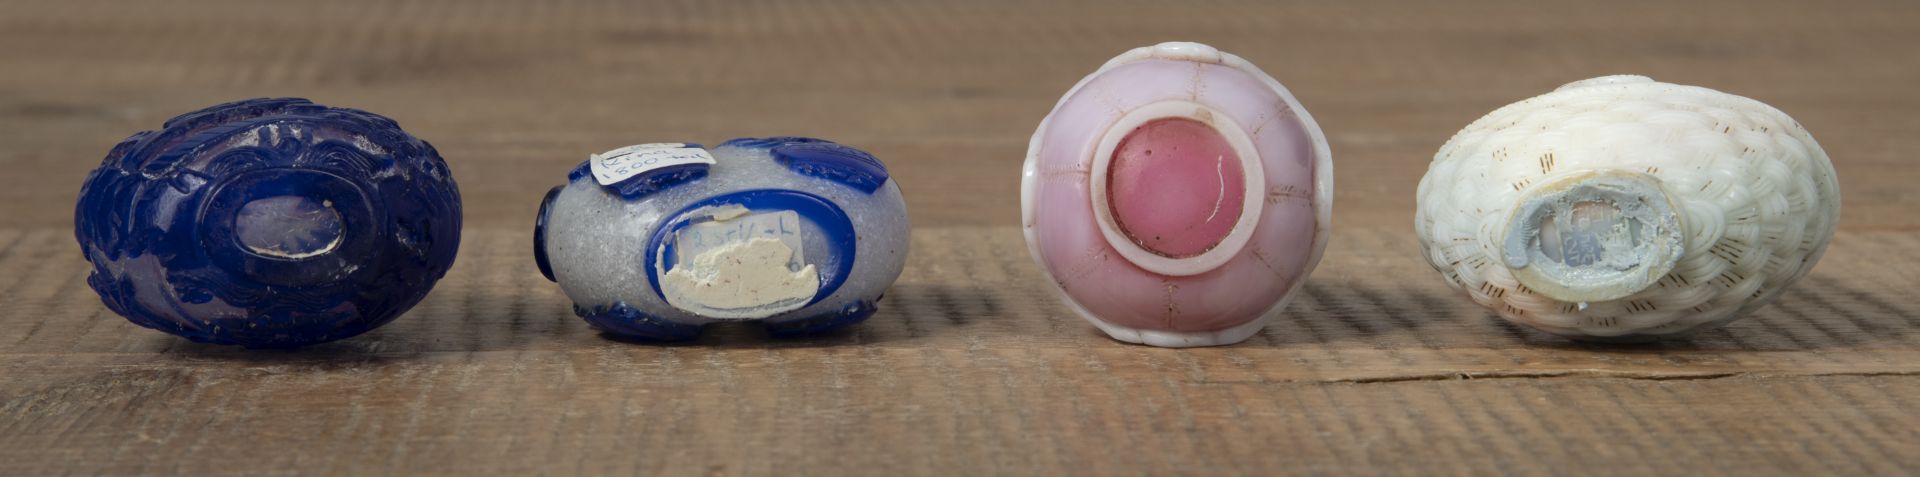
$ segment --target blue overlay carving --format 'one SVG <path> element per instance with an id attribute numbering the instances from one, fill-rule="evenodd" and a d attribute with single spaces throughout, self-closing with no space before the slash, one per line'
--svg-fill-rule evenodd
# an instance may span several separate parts
<path id="1" fill-rule="evenodd" d="M 795 337 L 825 333 L 865 321 L 877 311 L 877 301 L 858 300 L 842 308 L 823 315 L 769 323 L 765 325 L 770 335 L 778 337 Z"/>
<path id="2" fill-rule="evenodd" d="M 574 313 L 602 332 L 628 338 L 656 341 L 684 341 L 699 337 L 702 326 L 673 322 L 650 315 L 624 303 L 616 303 L 610 307 L 589 309 L 574 305 Z"/>
<path id="3" fill-rule="evenodd" d="M 695 163 L 653 169 L 631 176 L 613 184 L 603 186 L 629 201 L 638 199 L 659 191 L 706 177 L 709 168 L 709 164 Z M 590 159 L 575 166 L 568 174 L 569 182 L 592 177 L 591 166 L 592 160 Z M 686 148 L 704 148 L 698 143 L 683 143 Z"/>
<path id="4" fill-rule="evenodd" d="M 541 204 L 536 220 L 533 242 L 533 252 L 537 267 L 544 277 L 550 281 L 556 281 L 546 250 L 547 234 L 547 226 L 552 204 L 566 186 L 555 186 L 547 193 Z"/>
<path id="5" fill-rule="evenodd" d="M 777 161 L 800 174 L 832 180 L 870 194 L 879 189 L 889 178 L 888 171 L 880 161 L 863 150 L 825 141 L 810 143 L 792 143 L 774 147 L 770 152 Z"/>

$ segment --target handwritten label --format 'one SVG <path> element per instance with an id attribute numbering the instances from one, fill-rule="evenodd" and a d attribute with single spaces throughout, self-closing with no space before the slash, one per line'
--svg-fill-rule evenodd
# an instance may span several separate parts
<path id="1" fill-rule="evenodd" d="M 706 251 L 730 245 L 743 243 L 754 238 L 768 238 L 780 240 L 793 252 L 788 262 L 789 268 L 798 269 L 805 265 L 803 254 L 804 250 L 798 214 L 790 210 L 768 213 L 753 213 L 725 220 L 716 220 L 688 225 L 677 232 L 675 238 L 675 258 L 678 263 L 689 263 L 698 255 Z"/>
<path id="2" fill-rule="evenodd" d="M 690 164 L 704 164 L 711 165 L 716 162 L 712 155 L 703 148 L 691 147 L 681 143 L 652 143 L 623 147 L 592 156 L 590 160 L 590 170 L 600 185 L 612 185 L 645 172 L 662 168 Z"/>

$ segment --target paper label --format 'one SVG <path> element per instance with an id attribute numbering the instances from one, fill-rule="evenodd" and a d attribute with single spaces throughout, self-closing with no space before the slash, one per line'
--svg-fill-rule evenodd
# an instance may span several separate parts
<path id="1" fill-rule="evenodd" d="M 676 232 L 674 240 L 676 263 L 660 276 L 663 296 L 674 307 L 711 319 L 759 319 L 803 307 L 819 292 L 820 280 L 816 267 L 805 263 L 798 214 L 791 210 L 763 213 L 748 213 L 745 208 L 735 207 L 712 216 L 715 220 L 690 225 Z"/>
<path id="2" fill-rule="evenodd" d="M 677 263 L 688 263 L 696 256 L 709 250 L 728 245 L 742 243 L 754 238 L 770 238 L 785 243 L 793 252 L 788 265 L 796 269 L 804 265 L 804 250 L 798 214 L 790 209 L 771 213 L 752 213 L 723 220 L 715 220 L 688 225 L 677 232 L 675 239 L 675 258 Z"/>
<path id="3" fill-rule="evenodd" d="M 590 169 L 599 185 L 612 185 L 645 172 L 662 168 L 690 164 L 704 164 L 711 165 L 716 162 L 712 155 L 705 149 L 680 143 L 652 143 L 623 147 L 592 156 L 590 160 Z"/>

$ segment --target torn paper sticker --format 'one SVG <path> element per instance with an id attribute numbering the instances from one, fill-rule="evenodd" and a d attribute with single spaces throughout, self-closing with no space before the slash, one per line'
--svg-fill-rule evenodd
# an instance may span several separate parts
<path id="1" fill-rule="evenodd" d="M 798 214 L 793 211 L 746 213 L 745 209 L 735 206 L 707 212 L 713 220 L 692 224 L 676 232 L 674 239 L 676 263 L 661 276 L 661 290 L 670 305 L 705 317 L 719 319 L 747 319 L 762 318 L 804 307 L 818 291 L 820 283 L 818 271 L 804 260 L 804 247 Z"/>

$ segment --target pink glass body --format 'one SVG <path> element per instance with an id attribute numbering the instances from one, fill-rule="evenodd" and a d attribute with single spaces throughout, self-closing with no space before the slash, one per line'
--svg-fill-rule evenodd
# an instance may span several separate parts
<path id="1" fill-rule="evenodd" d="M 1201 346 L 1236 343 L 1257 331 L 1264 318 L 1280 311 L 1319 261 L 1330 222 L 1331 164 L 1326 142 L 1316 124 L 1278 82 L 1240 58 L 1194 43 L 1170 43 L 1133 50 L 1111 61 L 1070 90 L 1035 133 L 1023 173 L 1023 219 L 1030 251 L 1074 310 L 1119 340 L 1163 346 Z"/>

